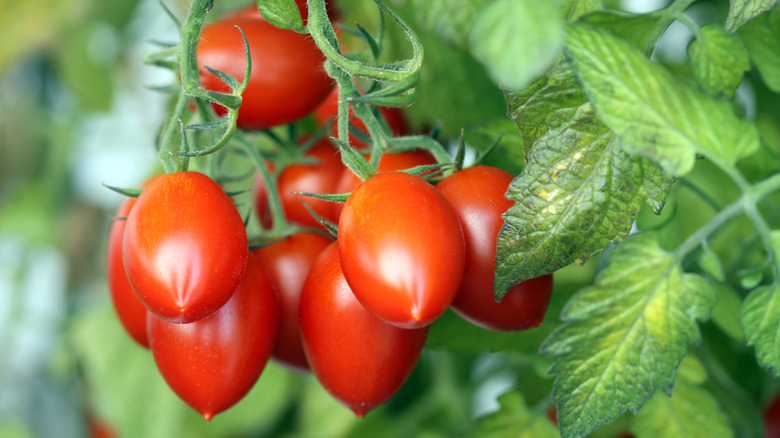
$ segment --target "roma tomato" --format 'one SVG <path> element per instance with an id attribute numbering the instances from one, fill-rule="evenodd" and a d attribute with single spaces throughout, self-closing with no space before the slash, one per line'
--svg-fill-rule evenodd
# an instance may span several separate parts
<path id="1" fill-rule="evenodd" d="M 144 347 L 149 348 L 147 330 L 147 310 L 136 295 L 127 277 L 122 257 L 122 242 L 126 221 L 122 219 L 114 219 L 109 230 L 106 258 L 107 278 L 114 308 L 122 325 L 131 338 Z M 120 206 L 116 213 L 116 218 L 127 218 L 137 198 L 127 198 Z"/>
<path id="2" fill-rule="evenodd" d="M 431 185 L 421 178 L 401 172 L 388 172 L 379 174 L 367 180 L 354 191 L 345 204 L 339 223 L 338 250 L 344 274 L 357 299 L 372 312 L 387 322 L 402 328 L 418 328 L 430 324 L 444 312 L 453 300 L 462 279 L 465 256 L 464 238 L 458 218 L 444 197 Z"/>
<path id="3" fill-rule="evenodd" d="M 144 190 L 134 205 L 126 222 L 123 243 L 124 263 L 128 278 L 138 297 L 147 309 L 159 317 L 177 323 L 193 322 L 213 313 L 228 301 L 236 289 L 243 274 L 248 253 L 248 240 L 242 219 L 229 196 L 208 176 L 195 172 L 179 172 L 156 177 Z"/>
<path id="4" fill-rule="evenodd" d="M 332 242 L 327 238 L 319 234 L 309 233 L 299 233 L 272 245 L 252 251 L 262 262 L 276 288 L 280 302 L 281 320 L 276 345 L 272 354 L 272 358 L 287 368 L 299 372 L 308 372 L 310 368 L 303 349 L 300 330 L 299 315 L 301 292 L 307 276 L 318 256 Z"/>
<path id="5" fill-rule="evenodd" d="M 336 122 L 338 111 L 338 88 L 334 87 L 323 103 L 318 106 L 314 111 L 315 120 L 322 126 L 326 125 L 331 120 Z M 398 108 L 383 107 L 379 107 L 379 111 L 385 120 L 391 133 L 395 136 L 405 135 L 409 132 L 407 123 L 402 110 Z M 353 126 L 361 132 L 368 135 L 368 131 L 364 123 L 359 119 L 355 117 L 350 106 L 349 113 L 349 118 Z M 358 149 L 367 148 L 368 146 L 350 135 L 350 143 L 353 147 Z M 338 129 L 337 122 L 333 124 L 333 135 L 338 136 Z"/>
<path id="6" fill-rule="evenodd" d="M 317 214 L 333 222 L 333 203 L 297 194 L 294 192 L 333 193 L 345 167 L 342 163 L 340 153 L 328 140 L 324 138 L 306 152 L 305 156 L 317 160 L 318 164 L 294 164 L 287 167 L 278 175 L 277 184 L 285 216 L 290 221 L 304 226 L 321 227 L 305 207 L 304 202 L 310 206 Z M 268 194 L 259 174 L 255 183 L 255 205 L 262 224 L 268 228 L 273 224 L 268 205 Z"/>
<path id="7" fill-rule="evenodd" d="M 410 151 L 397 153 L 386 153 L 381 156 L 377 170 L 378 173 L 403 170 L 417 166 L 437 164 L 432 154 L 426 150 L 414 150 Z M 353 191 L 363 182 L 350 169 L 344 168 L 332 193 L 348 193 Z M 332 221 L 338 223 L 344 203 L 335 202 L 330 204 Z"/>
<path id="8" fill-rule="evenodd" d="M 204 87 L 212 91 L 229 92 L 229 87 L 219 78 L 206 70 L 204 66 L 227 73 L 241 81 L 244 77 L 245 57 L 242 37 L 236 26 L 243 30 L 249 44 L 252 62 L 251 81 L 242 96 L 243 100 L 239 113 L 237 124 L 242 129 L 264 129 L 297 121 L 312 112 L 327 96 L 333 86 L 333 82 L 327 75 L 323 67 L 324 57 L 310 37 L 289 30 L 279 29 L 264 20 L 238 17 L 220 20 L 203 28 L 197 52 L 201 81 Z M 215 106 L 215 110 L 222 115 L 226 112 L 223 107 Z"/>
<path id="9" fill-rule="evenodd" d="M 163 377 L 175 393 L 208 421 L 215 415 L 231 407 L 246 395 L 259 378 L 270 356 L 276 337 L 279 320 L 279 312 L 277 298 L 272 284 L 259 260 L 250 254 L 246 271 L 236 292 L 226 304 L 211 316 L 189 324 L 176 324 L 165 321 L 150 314 L 148 319 L 150 343 L 155 362 Z"/>
<path id="10" fill-rule="evenodd" d="M 427 337 L 428 327 L 406 330 L 385 323 L 363 307 L 355 298 L 342 273 L 336 244 L 333 243 L 324 250 L 313 267 L 305 283 L 301 299 L 300 318 L 305 351 L 313 371 L 325 389 L 336 399 L 349 408 L 359 417 L 365 416 L 370 410 L 383 403 L 398 391 L 411 373 L 419 359 Z"/>
<path id="11" fill-rule="evenodd" d="M 488 166 L 477 166 L 461 170 L 445 178 L 436 187 L 455 210 L 462 226 L 466 245 L 466 260 L 462 284 L 452 304 L 453 310 L 468 321 L 483 328 L 498 331 L 517 331 L 538 326 L 542 321 L 550 300 L 552 288 L 552 275 L 547 275 L 520 283 L 512 287 L 500 303 L 495 302 L 493 291 L 496 245 L 498 234 L 503 224 L 501 216 L 513 204 L 503 196 L 514 177 L 501 169 Z"/>

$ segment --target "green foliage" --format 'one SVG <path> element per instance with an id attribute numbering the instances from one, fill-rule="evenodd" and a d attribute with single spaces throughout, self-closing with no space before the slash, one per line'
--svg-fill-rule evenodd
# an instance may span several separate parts
<path id="1" fill-rule="evenodd" d="M 751 60 L 756 67 L 767 87 L 775 92 L 780 92 L 780 12 L 776 9 L 758 17 L 739 29 L 738 33 L 748 50 Z"/>
<path id="2" fill-rule="evenodd" d="M 658 391 L 646 404 L 631 423 L 631 432 L 638 438 L 668 437 L 673 438 L 700 438 L 721 437 L 726 438 L 734 436 L 727 419 L 714 398 L 702 385 L 708 376 L 700 363 L 695 359 L 688 357 L 681 364 L 678 372 L 678 376 L 673 393 L 668 396 Z"/>
<path id="3" fill-rule="evenodd" d="M 737 117 L 729 104 L 707 97 L 691 86 L 677 81 L 664 69 L 648 59 L 638 50 L 604 32 L 583 26 L 571 26 L 568 31 L 568 39 L 565 51 L 578 78 L 601 120 L 621 138 L 620 145 L 627 152 L 645 157 L 658 163 L 667 173 L 677 176 L 687 174 L 693 168 L 696 152 L 729 165 L 757 150 L 759 143 L 758 132 L 754 125 Z"/>
<path id="4" fill-rule="evenodd" d="M 476 428 L 465 437 L 469 438 L 550 438 L 558 436 L 557 429 L 542 411 L 529 410 L 521 393 L 512 391 L 502 395 L 498 398 L 501 408 L 498 412 L 485 416 L 477 420 Z"/>
<path id="5" fill-rule="evenodd" d="M 532 0 L 495 0 L 483 8 L 475 20 L 469 35 L 470 52 L 485 65 L 492 78 L 498 83 L 509 89 L 519 89 L 525 87 L 536 77 L 544 73 L 559 55 L 559 51 L 563 42 L 562 21 L 556 2 L 536 2 Z"/>
<path id="6" fill-rule="evenodd" d="M 294 0 L 257 0 L 257 6 L 259 11 L 266 20 L 278 27 L 286 29 L 291 29 L 300 32 L 304 31 L 302 18 L 300 13 Z"/>
<path id="7" fill-rule="evenodd" d="M 759 363 L 769 372 L 776 377 L 780 375 L 780 333 L 780 285 L 762 286 L 752 291 L 743 304 L 741 315 L 746 339 L 748 344 L 756 347 L 756 353 Z"/>
<path id="8" fill-rule="evenodd" d="M 731 0 L 728 14 L 725 25 L 727 31 L 732 32 L 742 26 L 749 21 L 769 10 L 777 4 L 777 0 Z"/>
<path id="9" fill-rule="evenodd" d="M 712 95 L 718 96 L 722 94 L 732 99 L 735 91 L 742 80 L 742 76 L 750 67 L 747 52 L 738 38 L 715 25 L 705 25 L 700 28 L 696 39 L 689 47 L 689 51 L 695 76 L 704 89 Z"/>
<path id="10" fill-rule="evenodd" d="M 595 286 L 581 291 L 570 300 L 561 316 L 566 323 L 549 337 L 541 351 L 560 357 L 550 370 L 557 375 L 553 396 L 558 408 L 561 431 L 565 437 L 586 435 L 605 422 L 614 419 L 627 410 L 636 412 L 658 389 L 670 394 L 676 369 L 690 344 L 699 342 L 700 336 L 696 320 L 708 318 L 716 298 L 713 288 L 701 276 L 683 273 L 675 257 L 659 248 L 652 235 L 642 234 L 627 240 L 610 255 L 608 267 L 601 273 Z"/>

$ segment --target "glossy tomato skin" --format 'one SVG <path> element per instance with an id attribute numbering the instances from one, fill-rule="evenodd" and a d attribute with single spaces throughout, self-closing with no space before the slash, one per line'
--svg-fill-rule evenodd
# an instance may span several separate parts
<path id="1" fill-rule="evenodd" d="M 315 164 L 304 163 L 288 165 L 278 176 L 277 184 L 283 209 L 288 221 L 306 226 L 321 227 L 305 207 L 304 202 L 310 206 L 317 214 L 326 219 L 333 221 L 333 203 L 298 194 L 295 192 L 328 193 L 333 193 L 345 167 L 342 163 L 339 151 L 330 144 L 329 140 L 323 138 L 306 152 L 305 156 L 319 162 Z M 262 224 L 269 229 L 273 224 L 268 205 L 268 195 L 261 177 L 258 175 L 255 184 L 255 205 Z"/>
<path id="2" fill-rule="evenodd" d="M 410 151 L 397 153 L 386 153 L 382 155 L 377 168 L 377 173 L 382 173 L 392 171 L 398 171 L 422 165 L 431 165 L 436 164 L 436 160 L 431 153 L 426 150 L 414 150 Z M 352 171 L 345 167 L 340 176 L 333 193 L 349 193 L 355 190 L 362 182 Z M 338 223 L 344 203 L 333 202 L 331 205 L 330 217 L 334 223 Z"/>
<path id="3" fill-rule="evenodd" d="M 430 324 L 446 310 L 454 298 L 462 278 L 465 259 L 465 246 L 461 226 L 456 215 L 444 197 L 431 185 L 421 178 L 401 172 L 385 172 L 368 179 L 355 190 L 345 204 L 339 223 L 338 249 L 344 275 L 358 300 L 372 312 L 387 322 L 402 328 L 418 328 Z"/>
<path id="4" fill-rule="evenodd" d="M 536 327 L 541 323 L 549 303 L 552 289 L 552 275 L 546 275 L 520 283 L 512 287 L 500 303 L 496 303 L 493 292 L 496 246 L 496 241 L 503 222 L 501 215 L 513 205 L 504 195 L 513 178 L 511 174 L 497 168 L 488 166 L 476 166 L 461 170 L 443 179 L 437 187 L 456 212 L 463 228 L 466 246 L 466 261 L 462 284 L 452 304 L 453 310 L 465 319 L 478 326 L 495 331 L 516 331 Z"/>
<path id="5" fill-rule="evenodd" d="M 363 307 L 355 298 L 347 283 L 341 270 L 336 242 L 325 249 L 313 267 L 305 283 L 301 300 L 300 316 L 304 347 L 313 371 L 325 389 L 335 398 L 350 409 L 359 417 L 363 417 L 372 409 L 388 400 L 403 384 L 411 373 L 419 359 L 427 337 L 428 327 L 410 330 L 399 328 L 384 322 Z"/>
<path id="6" fill-rule="evenodd" d="M 334 121 L 332 131 L 334 136 L 338 136 L 338 124 L 336 123 L 338 110 L 338 87 L 334 88 L 324 101 L 314 110 L 314 117 L 320 126 L 324 126 L 330 121 Z M 381 114 L 385 120 L 391 133 L 395 136 L 407 135 L 409 131 L 407 122 L 402 110 L 398 108 L 382 107 L 378 107 Z M 349 113 L 349 118 L 353 126 L 361 132 L 368 135 L 368 131 L 364 123 L 355 116 L 350 106 Z M 354 148 L 359 149 L 367 148 L 367 145 L 357 140 L 354 136 L 350 135 L 350 143 Z"/>
<path id="7" fill-rule="evenodd" d="M 189 324 L 176 324 L 165 321 L 150 314 L 148 321 L 151 350 L 158 368 L 166 381 L 176 394 L 208 421 L 215 415 L 231 407 L 246 395 L 259 378 L 269 358 L 275 342 L 279 321 L 279 311 L 276 293 L 260 261 L 250 254 L 246 271 L 236 292 L 226 304 L 211 316 Z"/>
<path id="8" fill-rule="evenodd" d="M 126 272 L 136 294 L 147 309 L 162 319 L 179 323 L 193 322 L 212 314 L 229 300 L 238 285 L 245 268 L 248 252 L 248 243 L 243 221 L 229 196 L 208 176 L 195 172 L 178 172 L 157 177 L 144 189 L 127 218 L 123 241 L 123 255 Z"/>
<path id="9" fill-rule="evenodd" d="M 127 277 L 122 257 L 122 241 L 127 217 L 136 201 L 136 198 L 127 198 L 120 206 L 110 227 L 107 245 L 106 262 L 108 283 L 114 308 L 123 327 L 133 340 L 145 348 L 149 347 L 147 328 L 147 310 L 136 295 Z"/>
<path id="10" fill-rule="evenodd" d="M 309 372 L 310 368 L 303 349 L 300 328 L 299 315 L 301 295 L 304 283 L 313 265 L 322 251 L 331 243 L 330 239 L 316 233 L 298 233 L 272 245 L 252 251 L 262 262 L 276 287 L 280 304 L 280 317 L 281 321 L 275 347 L 272 355 L 273 359 L 290 370 L 298 372 Z"/>
<path id="11" fill-rule="evenodd" d="M 244 77 L 245 57 L 242 37 L 236 26 L 243 30 L 249 44 L 252 62 L 251 78 L 247 88 L 242 95 L 243 99 L 236 126 L 245 129 L 264 129 L 295 122 L 312 112 L 327 96 L 333 86 L 333 82 L 327 75 L 323 67 L 324 57 L 310 37 L 288 30 L 280 29 L 261 19 L 235 17 L 222 19 L 203 28 L 197 52 L 201 81 L 204 87 L 212 91 L 229 92 L 229 87 L 216 76 L 206 70 L 204 66 L 227 73 L 241 81 Z M 223 107 L 215 106 L 215 110 L 220 114 L 226 113 Z"/>

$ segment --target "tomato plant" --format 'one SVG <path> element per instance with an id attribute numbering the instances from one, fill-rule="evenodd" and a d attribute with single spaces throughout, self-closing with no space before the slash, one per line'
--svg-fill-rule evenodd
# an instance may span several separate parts
<path id="1" fill-rule="evenodd" d="M 187 324 L 170 323 L 151 314 L 148 321 L 150 345 L 156 364 L 166 381 L 178 396 L 209 421 L 216 415 L 232 406 L 245 396 L 260 376 L 271 354 L 276 338 L 279 321 L 279 305 L 275 290 L 262 264 L 254 255 L 249 255 L 246 270 L 235 293 L 228 302 L 213 314 L 203 319 Z"/>
<path id="2" fill-rule="evenodd" d="M 309 272 L 321 252 L 330 244 L 330 240 L 320 235 L 312 233 L 297 233 L 277 243 L 252 251 L 262 262 L 278 292 L 281 312 L 280 317 L 281 321 L 272 357 L 281 364 L 294 371 L 305 372 L 310 370 L 302 344 L 299 317 L 301 295 L 304 283 Z"/>
<path id="3" fill-rule="evenodd" d="M 245 57 L 242 37 L 236 26 L 240 27 L 247 39 L 252 61 L 252 70 L 249 84 L 242 96 L 243 100 L 238 117 L 238 126 L 247 129 L 264 129 L 297 121 L 311 112 L 327 97 L 333 85 L 333 81 L 327 75 L 322 67 L 323 56 L 314 43 L 305 36 L 290 30 L 279 29 L 264 20 L 238 17 L 223 19 L 204 27 L 197 50 L 198 64 L 201 69 L 200 80 L 205 88 L 215 91 L 227 92 L 230 88 L 220 78 L 204 69 L 205 66 L 224 72 L 240 80 L 244 79 Z M 217 113 L 224 113 L 224 109 L 215 105 Z"/>
<path id="4" fill-rule="evenodd" d="M 431 185 L 421 178 L 401 172 L 387 172 L 378 174 L 361 184 L 347 200 L 339 221 L 338 249 L 344 276 L 360 302 L 385 321 L 403 328 L 417 328 L 430 324 L 444 312 L 453 300 L 463 275 L 465 255 L 463 232 L 456 215 L 444 197 Z"/>
<path id="5" fill-rule="evenodd" d="M 512 287 L 499 304 L 495 301 L 493 290 L 495 263 L 496 241 L 503 222 L 501 216 L 513 204 L 503 196 L 513 178 L 511 174 L 491 166 L 476 166 L 461 170 L 443 179 L 436 187 L 449 202 L 458 216 L 464 232 L 466 255 L 463 280 L 458 293 L 452 303 L 453 310 L 469 321 L 484 328 L 501 331 L 522 330 L 538 326 L 545 315 L 552 291 L 552 274 L 524 281 Z"/>
<path id="6" fill-rule="evenodd" d="M 338 87 L 334 88 L 324 101 L 314 110 L 314 116 L 316 120 L 321 126 L 325 126 L 329 122 L 334 122 L 332 129 L 333 135 L 337 135 L 338 125 L 337 119 L 338 105 Z M 403 135 L 409 132 L 408 126 L 402 110 L 398 108 L 382 107 L 378 107 L 378 111 L 381 115 L 390 131 L 394 136 Z M 350 109 L 349 116 L 350 124 L 356 129 L 366 135 L 368 135 L 368 131 L 364 123 L 358 118 L 354 117 L 354 113 Z M 360 141 L 352 135 L 350 135 L 350 144 L 357 149 L 362 149 L 368 147 L 364 143 Z"/>
<path id="7" fill-rule="evenodd" d="M 333 220 L 333 203 L 299 194 L 295 192 L 326 193 L 334 193 L 338 181 L 345 169 L 342 163 L 338 150 L 331 145 L 328 139 L 323 138 L 304 154 L 306 158 L 316 160 L 316 164 L 299 163 L 288 166 L 281 171 L 277 178 L 277 183 L 283 210 L 288 221 L 302 225 L 318 228 L 319 224 L 310 213 L 303 203 L 308 204 L 317 214 L 329 220 Z M 268 195 L 261 177 L 258 176 L 254 185 L 255 205 L 259 217 L 264 227 L 270 228 L 273 224 L 268 205 Z"/>
<path id="8" fill-rule="evenodd" d="M 149 346 L 146 321 L 148 312 L 146 308 L 137 297 L 127 277 L 122 256 L 122 243 L 126 219 L 137 199 L 128 197 L 119 207 L 109 230 L 106 254 L 106 266 L 109 288 L 114 307 L 121 323 L 129 335 L 139 344 L 147 348 Z"/>
<path id="9" fill-rule="evenodd" d="M 335 241 L 325 249 L 314 264 L 303 288 L 300 307 L 301 330 L 305 351 L 312 369 L 320 382 L 330 394 L 360 417 L 364 417 L 367 413 L 393 396 L 404 383 L 417 363 L 427 338 L 428 328 L 404 329 L 385 323 L 363 307 L 355 297 L 342 272 L 337 245 Z"/>
<path id="10" fill-rule="evenodd" d="M 215 182 L 204 174 L 189 171 L 158 176 L 145 187 L 127 218 L 123 242 L 123 255 L 128 278 L 138 297 L 150 312 L 171 322 L 183 323 L 196 321 L 213 313 L 229 300 L 238 285 L 245 268 L 248 251 L 247 235 L 241 218 L 231 200 Z"/>

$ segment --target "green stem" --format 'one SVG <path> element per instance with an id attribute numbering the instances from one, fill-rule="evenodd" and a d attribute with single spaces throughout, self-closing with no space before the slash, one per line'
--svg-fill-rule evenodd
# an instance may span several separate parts
<path id="1" fill-rule="evenodd" d="M 159 157 L 166 173 L 171 173 L 186 169 L 188 161 L 188 157 L 175 156 L 171 154 L 180 152 L 182 141 L 179 145 L 175 145 L 176 134 L 180 126 L 180 122 L 186 109 L 189 100 L 186 94 L 181 89 L 178 94 L 176 103 L 173 112 L 164 126 L 159 139 Z"/>
<path id="2" fill-rule="evenodd" d="M 265 160 L 256 148 L 241 136 L 237 136 L 238 143 L 249 158 L 255 168 L 260 174 L 265 186 L 266 191 L 268 195 L 269 208 L 271 212 L 273 225 L 270 231 L 270 236 L 280 236 L 286 234 L 289 227 L 284 212 L 275 178 L 273 176 L 269 170 Z"/>
<path id="3" fill-rule="evenodd" d="M 747 197 L 743 196 L 736 201 L 729 205 L 717 214 L 712 220 L 689 237 L 681 244 L 675 252 L 675 257 L 680 263 L 683 258 L 697 247 L 711 235 L 715 233 L 719 228 L 735 218 L 744 211 Z"/>

